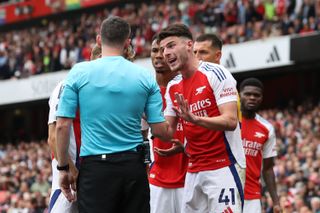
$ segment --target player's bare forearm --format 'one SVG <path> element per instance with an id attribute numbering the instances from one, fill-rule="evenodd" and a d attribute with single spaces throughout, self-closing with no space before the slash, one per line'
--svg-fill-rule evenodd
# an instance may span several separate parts
<path id="1" fill-rule="evenodd" d="M 70 128 L 72 123 L 72 119 L 66 118 L 58 118 L 56 128 L 57 149 L 58 163 L 61 166 L 68 164 L 69 160 L 69 156 L 68 151 L 70 135 Z"/>
<path id="2" fill-rule="evenodd" d="M 264 159 L 264 169 L 262 170 L 262 174 L 268 190 L 272 199 L 274 207 L 276 205 L 279 205 L 279 198 L 277 194 L 276 184 L 274 171 L 273 170 L 273 159 L 271 158 L 269 159 Z"/>
<path id="3" fill-rule="evenodd" d="M 56 122 L 49 124 L 48 127 L 48 143 L 51 151 L 56 159 L 57 159 L 56 141 Z"/>
<path id="4" fill-rule="evenodd" d="M 49 124 L 48 129 L 49 130 L 48 135 L 48 143 L 52 152 L 53 152 L 54 158 L 58 161 L 57 149 L 56 136 L 56 122 Z M 68 161 L 71 173 L 73 174 L 73 176 L 77 177 L 78 173 L 78 169 L 75 166 L 72 160 L 70 155 L 68 155 Z"/>

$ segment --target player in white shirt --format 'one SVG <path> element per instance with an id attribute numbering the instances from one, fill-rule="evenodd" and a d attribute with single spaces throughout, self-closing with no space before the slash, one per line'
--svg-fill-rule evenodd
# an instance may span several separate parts
<path id="1" fill-rule="evenodd" d="M 59 172 L 57 169 L 56 138 L 55 140 L 56 124 L 56 116 L 55 116 L 58 105 L 60 95 L 63 89 L 63 82 L 60 82 L 56 87 L 50 97 L 49 102 L 49 108 L 50 106 L 48 123 L 49 135 L 48 142 L 52 152 L 52 187 L 49 206 L 49 213 L 72 213 L 77 212 L 77 206 L 76 202 L 69 202 L 61 192 L 59 185 Z M 80 124 L 79 120 L 74 122 L 73 131 L 71 131 L 70 139 L 69 156 L 69 160 L 70 170 L 72 174 L 73 178 L 77 178 L 78 170 L 76 166 L 79 162 L 80 135 Z M 75 191 L 75 185 L 74 188 Z"/>
<path id="2" fill-rule="evenodd" d="M 56 134 L 56 113 L 59 101 L 60 95 L 63 89 L 63 80 L 55 88 L 50 97 L 49 102 L 49 106 L 48 133 L 48 142 L 52 152 L 52 188 L 50 197 L 49 210 L 50 213 L 74 213 L 78 212 L 77 206 L 77 202 L 69 202 L 66 198 L 61 192 L 59 185 L 59 172 L 57 169 L 57 163 L 56 140 L 55 136 Z M 79 153 L 81 142 L 81 137 L 80 124 L 79 113 L 77 113 L 77 116 L 73 123 L 72 129 L 70 137 L 69 158 L 69 162 L 70 170 L 72 174 L 72 178 L 76 179 L 78 175 L 79 157 Z M 91 51 L 91 60 L 101 57 L 101 48 L 96 44 Z M 76 190 L 76 186 L 73 186 L 73 189 Z"/>

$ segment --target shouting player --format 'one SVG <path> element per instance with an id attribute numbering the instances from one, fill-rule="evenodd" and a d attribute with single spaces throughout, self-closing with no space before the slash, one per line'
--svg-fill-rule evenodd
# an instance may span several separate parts
<path id="1" fill-rule="evenodd" d="M 168 85 L 166 93 L 166 100 L 167 106 L 165 112 L 166 118 L 169 122 L 172 128 L 177 125 L 179 117 L 183 119 L 183 124 L 184 134 L 187 140 L 186 151 L 190 157 L 186 176 L 182 212 L 187 213 L 199 212 L 204 213 L 215 212 L 219 213 L 224 212 L 241 212 L 243 201 L 243 190 L 240 177 L 245 175 L 238 173 L 243 170 L 239 167 L 245 168 L 245 157 L 241 141 L 240 130 L 237 115 L 237 97 L 236 82 L 228 70 L 221 66 L 216 64 L 205 62 L 199 62 L 193 52 L 193 40 L 191 32 L 185 25 L 176 24 L 167 27 L 159 33 L 160 45 L 162 51 L 166 62 L 173 72 L 179 72 L 182 74 L 175 77 Z"/>
<path id="2" fill-rule="evenodd" d="M 183 194 L 183 189 L 184 183 L 188 160 L 187 157 L 183 151 L 184 150 L 183 146 L 180 142 L 184 142 L 182 126 L 181 122 L 179 122 L 174 136 L 175 140 L 171 143 L 162 141 L 158 138 L 153 138 L 154 157 L 154 161 L 151 166 L 149 175 L 150 191 L 150 199 L 151 213 L 180 213 Z M 163 102 L 163 108 L 167 107 L 164 97 L 168 82 L 174 78 L 177 74 L 176 72 L 172 72 L 166 63 L 160 50 L 159 41 L 157 35 L 153 39 L 151 49 L 151 60 L 156 73 L 156 79 L 161 91 Z M 179 155 L 175 153 L 180 152 Z"/>

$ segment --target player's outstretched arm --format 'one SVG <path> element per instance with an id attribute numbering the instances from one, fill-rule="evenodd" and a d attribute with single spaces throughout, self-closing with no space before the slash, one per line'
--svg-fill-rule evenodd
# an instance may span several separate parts
<path id="1" fill-rule="evenodd" d="M 275 179 L 275 175 L 273 169 L 274 164 L 273 157 L 269 158 L 267 158 L 263 160 L 263 167 L 262 174 L 268 190 L 272 199 L 273 203 L 273 212 L 278 213 L 282 212 L 281 209 L 279 201 L 279 198 L 277 194 L 276 183 Z"/>
<path id="2" fill-rule="evenodd" d="M 234 101 L 225 103 L 218 106 L 218 108 L 220 112 L 220 116 L 212 117 L 201 117 L 194 115 L 191 111 L 187 100 L 185 100 L 182 94 L 175 94 L 175 97 L 179 107 L 175 107 L 173 108 L 178 116 L 185 120 L 185 121 L 190 122 L 203 127 L 213 130 L 226 131 L 230 131 L 234 130 L 237 126 L 238 122 L 237 109 L 237 102 Z"/>

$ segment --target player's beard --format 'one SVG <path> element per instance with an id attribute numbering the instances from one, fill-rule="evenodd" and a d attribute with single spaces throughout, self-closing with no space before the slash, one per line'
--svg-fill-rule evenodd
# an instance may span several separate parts
<path id="1" fill-rule="evenodd" d="M 178 56 L 177 57 L 177 65 L 174 67 L 170 67 L 171 71 L 174 72 L 178 72 L 184 69 L 184 68 L 187 64 L 188 62 L 188 58 L 187 53 L 184 52 L 182 53 Z"/>

